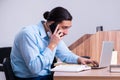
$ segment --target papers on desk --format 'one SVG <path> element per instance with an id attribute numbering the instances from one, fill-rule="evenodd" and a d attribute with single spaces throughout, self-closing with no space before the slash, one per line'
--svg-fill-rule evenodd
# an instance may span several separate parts
<path id="1" fill-rule="evenodd" d="M 51 69 L 51 71 L 57 71 L 70 72 L 77 72 L 91 69 L 91 67 L 87 65 L 83 65 L 75 64 L 65 64 L 63 65 L 59 65 L 54 68 Z"/>

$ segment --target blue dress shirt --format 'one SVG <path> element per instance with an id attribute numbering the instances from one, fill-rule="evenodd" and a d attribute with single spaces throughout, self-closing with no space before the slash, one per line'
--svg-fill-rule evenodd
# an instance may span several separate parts
<path id="1" fill-rule="evenodd" d="M 17 77 L 26 78 L 41 76 L 49 75 L 52 72 L 50 72 L 52 61 L 53 63 L 54 56 L 55 56 L 61 60 L 61 61 L 69 63 L 77 63 L 78 56 L 71 52 L 62 40 L 59 43 L 56 48 L 52 51 L 47 47 L 49 43 L 49 38 L 46 33 L 43 25 L 41 21 L 38 25 L 33 25 L 25 27 L 19 32 L 15 38 L 11 53 L 10 57 L 11 59 L 11 64 L 14 72 Z"/>

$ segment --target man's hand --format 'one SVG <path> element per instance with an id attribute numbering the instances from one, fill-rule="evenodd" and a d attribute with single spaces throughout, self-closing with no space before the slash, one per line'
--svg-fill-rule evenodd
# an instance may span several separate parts
<path id="1" fill-rule="evenodd" d="M 94 66 L 98 66 L 99 65 L 98 62 L 95 61 L 90 59 L 79 57 L 78 59 L 78 63 L 81 64 L 92 64 Z"/>
<path id="2" fill-rule="evenodd" d="M 59 25 L 58 24 L 53 34 L 51 34 L 50 38 L 50 42 L 48 46 L 52 51 L 57 45 L 63 37 L 63 33 L 62 30 L 59 29 Z"/>

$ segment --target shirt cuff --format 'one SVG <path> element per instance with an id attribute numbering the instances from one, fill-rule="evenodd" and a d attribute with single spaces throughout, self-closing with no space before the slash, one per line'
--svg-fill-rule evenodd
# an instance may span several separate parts
<path id="1" fill-rule="evenodd" d="M 76 55 L 73 61 L 73 63 L 78 64 L 78 58 L 80 57 Z"/>
<path id="2" fill-rule="evenodd" d="M 50 65 L 53 61 L 54 57 L 54 52 L 50 49 L 47 47 L 44 53 L 44 57 L 45 55 L 48 61 L 49 60 Z"/>

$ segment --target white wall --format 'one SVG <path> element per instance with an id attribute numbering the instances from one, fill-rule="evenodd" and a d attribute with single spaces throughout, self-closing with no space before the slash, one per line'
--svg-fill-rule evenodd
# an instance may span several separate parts
<path id="1" fill-rule="evenodd" d="M 104 30 L 113 30 L 120 29 L 120 0 L 0 0 L 0 47 L 8 46 L 12 46 L 14 38 L 17 33 L 22 27 L 27 25 L 36 24 L 41 20 L 43 16 L 42 15 L 45 11 L 50 10 L 55 7 L 58 6 L 62 6 L 66 8 L 70 11 L 73 16 L 73 25 L 71 29 L 70 30 L 69 35 L 67 35 L 64 39 L 64 40 L 68 46 L 69 45 L 78 39 L 78 38 L 87 33 L 95 33 L 96 31 L 96 26 L 98 26 L 102 25 L 104 28 Z"/>

